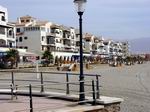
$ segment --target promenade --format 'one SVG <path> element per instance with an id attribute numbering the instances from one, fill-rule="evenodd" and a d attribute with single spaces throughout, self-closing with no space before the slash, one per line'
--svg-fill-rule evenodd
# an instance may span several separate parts
<path id="1" fill-rule="evenodd" d="M 9 95 L 0 95 L 0 112 L 27 112 L 31 111 L 28 109 L 30 108 L 29 105 L 29 98 L 24 96 L 18 96 L 18 99 L 17 100 L 13 99 L 15 100 L 11 100 L 11 96 Z M 42 97 L 33 97 L 34 111 L 39 112 L 43 112 L 49 110 L 53 110 L 60 109 L 66 107 L 67 104 L 68 106 L 70 102 L 65 101 L 61 100 L 50 99 Z"/>

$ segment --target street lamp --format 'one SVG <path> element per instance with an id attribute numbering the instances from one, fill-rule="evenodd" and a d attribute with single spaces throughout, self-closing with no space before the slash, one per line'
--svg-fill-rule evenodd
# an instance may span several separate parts
<path id="1" fill-rule="evenodd" d="M 88 0 L 74 0 L 74 4 L 76 5 L 78 16 L 79 14 L 79 29 L 80 33 L 79 31 L 80 35 L 80 78 L 79 76 L 80 80 L 80 88 L 79 101 L 84 101 L 85 100 L 84 85 L 84 81 L 83 66 L 83 49 L 82 45 L 83 47 L 82 42 L 82 16 L 84 12 L 85 8 L 86 7 L 84 7 L 87 1 Z"/>

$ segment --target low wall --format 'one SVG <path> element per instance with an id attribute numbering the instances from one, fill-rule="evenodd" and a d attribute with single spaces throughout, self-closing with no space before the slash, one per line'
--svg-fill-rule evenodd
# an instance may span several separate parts
<path id="1" fill-rule="evenodd" d="M 84 111 L 87 112 L 120 112 L 120 103 L 115 103 L 117 104 L 113 104 L 105 105 L 103 109 L 99 109 L 88 111 Z"/>

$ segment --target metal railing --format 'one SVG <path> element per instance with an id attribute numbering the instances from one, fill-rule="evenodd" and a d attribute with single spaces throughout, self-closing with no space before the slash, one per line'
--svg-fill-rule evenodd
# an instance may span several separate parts
<path id="1" fill-rule="evenodd" d="M 70 82 L 69 78 L 70 80 L 69 76 L 79 76 L 79 74 L 75 73 L 68 73 L 52 72 L 40 72 L 24 71 L 18 71 L 20 72 L 16 71 L 2 71 L 0 72 L 7 73 L 11 73 L 11 80 L 9 79 L 0 79 L 0 81 L 11 81 L 11 82 L 14 86 L 16 81 L 25 82 L 27 81 L 30 82 L 28 81 L 33 82 L 37 82 L 41 84 L 41 92 L 44 92 L 44 85 L 42 84 L 47 83 L 57 83 L 57 81 L 44 80 L 44 73 L 52 74 L 61 75 L 65 75 L 66 79 L 65 83 L 66 82 Z M 14 74 L 17 73 L 33 73 L 40 74 L 40 82 L 39 80 L 31 79 L 15 79 L 15 78 Z M 95 74 L 84 74 L 85 77 L 95 77 L 96 85 L 96 89 L 97 93 L 96 98 L 100 98 L 100 88 L 99 90 L 100 86 L 99 77 L 101 77 L 101 75 Z M 70 92 L 70 85 L 76 85 L 78 84 L 73 84 L 73 82 L 71 81 L 72 83 L 66 83 L 66 94 L 69 94 Z M 87 86 L 89 85 L 90 86 L 92 85 L 86 84 L 84 85 Z"/>
<path id="2" fill-rule="evenodd" d="M 34 84 L 36 85 L 33 84 L 32 86 L 31 84 L 27 85 L 15 85 L 11 84 L 10 87 L 6 88 L 6 89 L 10 88 L 11 90 L 10 94 L 11 96 L 11 100 L 13 100 L 15 96 L 16 99 L 18 99 L 17 95 L 19 95 L 18 91 L 20 87 L 21 88 L 25 87 L 29 88 L 29 92 L 28 94 L 29 98 L 29 102 L 30 108 L 29 109 L 21 110 L 20 111 L 30 110 L 30 112 L 33 112 L 33 105 L 34 107 L 33 102 L 33 97 L 32 88 L 36 87 L 41 86 L 41 84 Z M 92 94 L 92 101 L 90 101 L 87 99 L 86 99 L 83 101 L 77 101 L 74 103 L 72 104 L 76 104 L 91 103 L 92 105 L 96 105 L 96 98 L 97 100 L 96 95 L 95 84 L 94 80 L 90 81 L 84 81 L 84 83 L 88 82 L 92 82 L 92 86 L 90 87 L 92 87 L 92 91 L 87 91 L 83 93 L 86 94 Z M 56 84 L 73 84 L 68 82 L 66 83 L 60 83 L 62 82 Z M 56 96 L 57 95 L 51 95 L 51 99 L 52 97 L 56 97 Z M 59 98 L 59 97 L 66 96 L 64 95 L 60 96 L 59 94 L 57 97 Z M 47 86 L 45 85 L 52 85 L 50 84 L 42 84 L 42 85 Z M 76 83 L 80 83 L 80 81 L 78 82 L 73 82 L 74 84 Z M 82 93 L 77 93 L 80 94 L 84 94 Z M 37 107 L 36 109 L 38 109 Z"/>
<path id="3" fill-rule="evenodd" d="M 52 88 L 48 85 L 54 86 L 52 85 L 62 85 L 66 86 L 65 89 L 63 89 L 61 88 L 60 90 L 65 91 L 65 96 L 71 94 L 71 92 L 77 93 L 77 95 L 82 94 L 91 94 L 92 98 L 92 101 L 90 101 L 86 99 L 83 101 L 79 101 L 79 99 L 76 103 L 80 104 L 87 103 L 92 103 L 94 105 L 96 104 L 96 100 L 100 98 L 100 88 L 99 79 L 100 75 L 88 74 L 84 74 L 86 78 L 87 77 L 95 77 L 95 80 L 77 81 L 70 81 L 69 76 L 75 75 L 77 76 L 80 74 L 72 73 L 67 73 L 49 72 L 27 72 L 21 71 L 23 72 L 13 71 L 9 71 L 11 72 L 5 71 L 1 71 L 4 73 L 11 73 L 11 79 L 0 79 L 0 81 L 8 81 L 12 84 L 10 84 L 11 93 L 11 97 L 12 101 L 14 97 L 15 96 L 17 100 L 18 88 L 22 88 L 27 87 L 29 88 L 29 92 L 30 106 L 30 112 L 33 112 L 33 104 L 32 99 L 33 93 L 32 95 L 33 88 L 40 88 L 40 89 L 39 93 L 43 93 L 46 92 L 45 89 L 56 90 L 58 89 L 59 90 L 59 88 Z M 40 80 L 30 79 L 16 79 L 15 73 L 35 73 L 40 74 Z M 65 82 L 56 81 L 50 80 L 44 80 L 44 73 L 53 74 L 61 74 L 66 76 Z M 88 87 L 91 87 L 91 91 L 85 91 L 84 93 L 80 93 L 80 92 L 75 90 L 71 90 L 70 87 L 71 85 L 75 85 L 75 86 L 79 85 L 80 82 L 84 82 L 85 83 L 84 85 Z M 38 84 L 18 85 L 14 84 L 19 81 L 22 82 L 38 82 Z M 50 97 L 56 97 L 55 95 L 53 96 L 53 95 Z M 58 97 L 62 97 L 58 95 L 57 97 Z"/>

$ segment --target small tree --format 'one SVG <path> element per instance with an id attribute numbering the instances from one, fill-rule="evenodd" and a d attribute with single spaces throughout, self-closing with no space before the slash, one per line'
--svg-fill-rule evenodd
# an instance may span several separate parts
<path id="1" fill-rule="evenodd" d="M 6 61 L 11 63 L 11 68 L 13 68 L 13 67 L 16 63 L 16 68 L 18 66 L 18 62 L 19 54 L 18 50 L 14 49 L 10 49 L 10 50 L 6 52 L 7 54 L 5 58 L 6 58 Z"/>
<path id="2" fill-rule="evenodd" d="M 49 63 L 53 60 L 53 56 L 50 51 L 46 50 L 47 51 L 44 51 L 42 58 L 43 59 L 45 59 L 45 63 L 42 63 L 47 66 L 48 66 Z"/>

